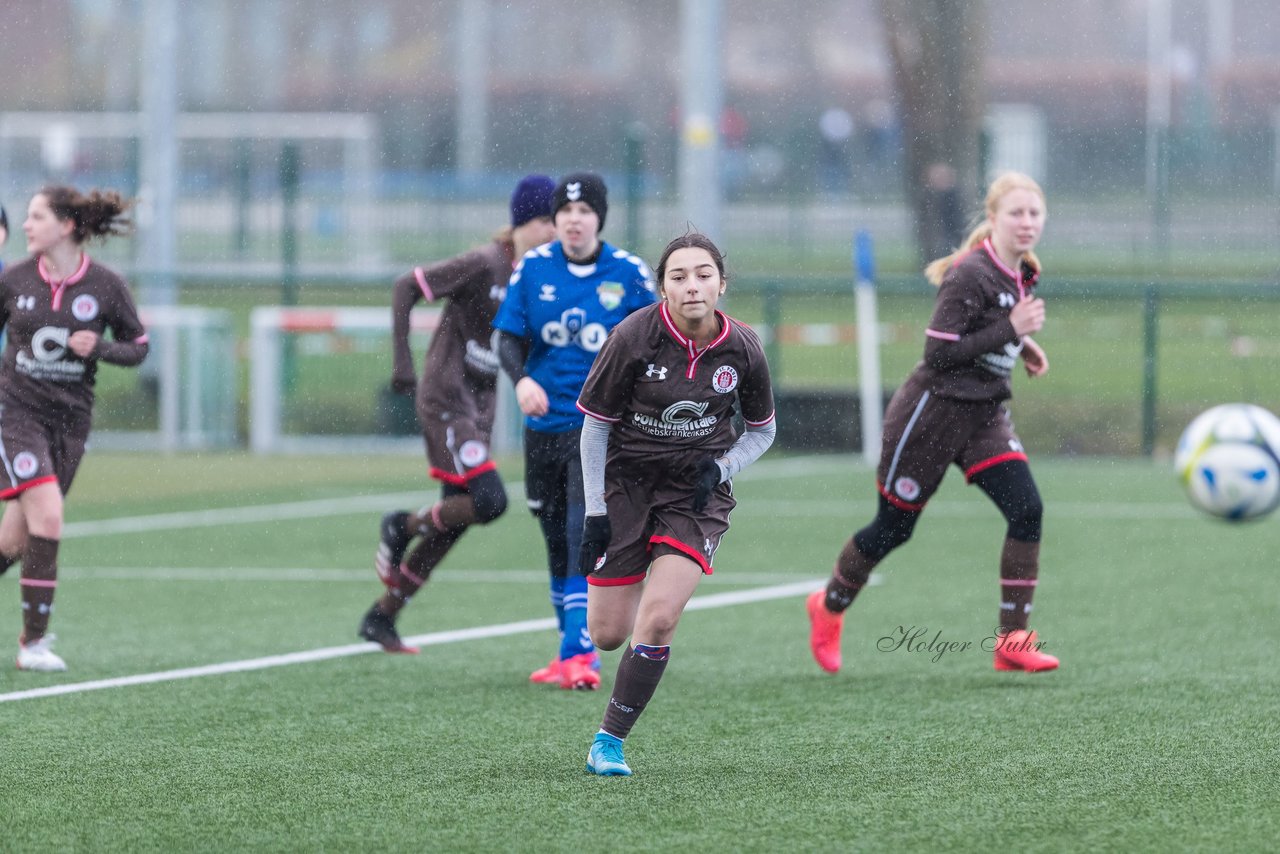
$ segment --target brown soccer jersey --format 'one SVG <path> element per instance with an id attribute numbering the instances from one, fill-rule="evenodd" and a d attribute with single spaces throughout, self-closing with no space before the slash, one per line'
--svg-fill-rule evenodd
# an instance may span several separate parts
<path id="1" fill-rule="evenodd" d="M 707 347 L 699 351 L 676 327 L 664 302 L 636 311 L 615 328 L 600 351 L 578 401 L 579 409 L 595 418 L 612 423 L 606 469 L 611 480 L 614 472 L 685 472 L 708 456 L 721 456 L 738 438 L 731 418 L 737 406 L 748 425 L 767 424 L 774 416 L 772 388 L 763 349 L 756 334 L 747 326 L 717 311 L 723 330 Z"/>
<path id="2" fill-rule="evenodd" d="M 492 392 L 496 385 L 498 366 L 496 357 L 489 348 L 492 320 L 503 297 L 513 266 L 511 244 L 495 241 L 485 246 L 427 267 L 418 267 L 396 282 L 397 308 L 405 303 L 404 335 L 396 335 L 396 359 L 408 359 L 407 310 L 416 299 L 424 298 L 429 302 L 448 299 L 425 357 L 419 390 L 419 401 L 429 409 L 447 411 L 458 406 L 460 401 L 479 392 Z M 407 303 L 399 296 L 406 291 L 412 295 Z"/>
<path id="3" fill-rule="evenodd" d="M 502 299 L 513 268 L 513 251 L 509 242 L 495 241 L 487 245 L 427 267 L 418 267 L 398 279 L 394 285 L 393 339 L 397 373 L 409 373 L 411 354 L 408 340 L 410 311 L 416 300 L 448 300 L 426 354 L 416 396 L 417 415 L 422 428 L 432 475 L 447 482 L 465 483 L 468 478 L 493 467 L 488 448 L 495 412 L 498 362 L 489 345 L 492 320 Z"/>
<path id="4" fill-rule="evenodd" d="M 1002 264 L 988 240 L 959 260 L 947 273 L 940 287 L 933 314 L 926 333 L 927 339 L 923 361 L 917 366 L 916 373 L 933 394 L 942 397 L 973 401 L 1000 401 L 1011 397 L 1011 375 L 1022 349 L 1022 340 L 1014 331 L 1008 315 L 1019 299 L 1033 291 L 1038 273 L 1027 265 L 1015 271 Z"/>
<path id="5" fill-rule="evenodd" d="M 74 354 L 67 343 L 73 333 L 83 330 L 95 331 L 102 339 L 100 350 L 109 351 L 114 345 L 103 334 L 109 329 L 116 348 L 123 348 L 123 342 L 137 345 L 146 344 L 147 336 L 126 283 L 116 273 L 91 261 L 86 253 L 79 269 L 61 282 L 51 280 L 40 259 L 33 257 L 6 269 L 0 276 L 0 324 L 6 331 L 6 342 L 0 366 L 0 402 L 7 410 L 22 410 L 49 423 L 67 425 L 82 421 L 86 432 L 91 417 L 97 362 L 103 355 L 85 359 Z"/>

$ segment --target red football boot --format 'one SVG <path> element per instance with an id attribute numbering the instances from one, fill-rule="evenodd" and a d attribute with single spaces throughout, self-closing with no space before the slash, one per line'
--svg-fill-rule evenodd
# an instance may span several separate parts
<path id="1" fill-rule="evenodd" d="M 538 684 L 549 684 L 560 685 L 560 678 L 561 662 L 558 654 L 553 657 L 548 665 L 532 672 L 529 677 L 529 681 Z"/>
<path id="2" fill-rule="evenodd" d="M 833 613 L 825 607 L 825 590 L 817 590 L 807 597 L 806 604 L 811 625 L 810 644 L 813 656 L 823 670 L 832 673 L 838 672 L 841 665 L 841 641 L 843 613 Z"/>
<path id="3" fill-rule="evenodd" d="M 1059 659 L 1040 650 L 1042 643 L 1038 642 L 1036 632 L 1027 630 L 1014 630 L 1002 635 L 997 635 L 994 657 L 994 668 L 998 671 L 1013 671 L 1036 672 L 1053 670 L 1059 667 Z"/>
<path id="4" fill-rule="evenodd" d="M 598 665 L 598 656 L 594 651 L 589 653 L 583 653 L 560 661 L 560 688 L 568 690 L 596 690 L 600 684 L 600 677 L 597 671 Z"/>

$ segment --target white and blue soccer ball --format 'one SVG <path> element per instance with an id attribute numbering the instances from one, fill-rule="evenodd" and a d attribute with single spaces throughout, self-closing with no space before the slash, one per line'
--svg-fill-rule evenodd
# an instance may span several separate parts
<path id="1" fill-rule="evenodd" d="M 1213 407 L 1195 418 L 1182 433 L 1175 454 L 1175 468 L 1193 505 L 1211 515 L 1235 522 L 1259 518 L 1275 510 L 1280 501 L 1280 420 L 1266 409 L 1251 404 L 1235 403 Z"/>

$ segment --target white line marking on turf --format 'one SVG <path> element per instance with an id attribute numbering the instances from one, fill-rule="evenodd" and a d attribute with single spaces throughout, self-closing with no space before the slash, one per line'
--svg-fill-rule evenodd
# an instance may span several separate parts
<path id="1" fill-rule="evenodd" d="M 95 535 L 145 532 L 232 524 L 255 523 L 296 519 L 329 517 L 357 511 L 385 511 L 390 506 L 418 506 L 431 497 L 425 489 L 420 492 L 393 493 L 238 507 L 176 512 L 68 523 L 63 527 L 63 539 Z"/>
<path id="2" fill-rule="evenodd" d="M 1045 503 L 1045 515 L 1049 517 L 1092 520 L 1190 519 L 1201 515 L 1185 502 L 1138 503 L 1134 502 L 1066 502 L 1049 499 Z M 869 519 L 874 512 L 873 500 L 839 499 L 771 499 L 754 497 L 740 503 L 734 511 L 735 517 L 751 516 L 825 518 L 847 516 L 851 514 L 864 515 Z M 947 501 L 930 503 L 925 513 L 926 517 L 963 518 L 989 517 L 996 522 L 1000 521 L 999 511 L 990 503 L 977 501 Z"/>
<path id="3" fill-rule="evenodd" d="M 376 583 L 373 570 L 307 568 L 298 567 L 59 567 L 59 576 L 79 580 L 129 580 L 226 583 L 235 582 L 277 582 L 286 583 L 307 582 Z M 437 569 L 431 575 L 433 582 L 470 583 L 547 583 L 549 573 L 544 569 L 522 569 L 508 570 L 467 568 L 463 569 Z M 763 585 L 784 583 L 798 578 L 798 573 L 730 569 L 716 574 L 714 583 Z"/>
<path id="4" fill-rule="evenodd" d="M 390 507 L 416 507 L 431 495 L 425 492 L 395 493 L 244 507 L 188 511 L 67 523 L 63 530 L 63 539 L 100 535 L 135 533 L 338 516 L 361 511 L 384 511 Z M 1071 519 L 1181 519 L 1196 516 L 1195 511 L 1186 503 L 1050 502 L 1047 507 L 1048 515 Z M 757 498 L 739 505 L 735 512 L 737 516 L 810 517 L 845 517 L 855 514 L 869 515 L 874 510 L 870 498 L 865 501 L 842 497 L 830 499 L 793 499 L 773 500 Z M 990 505 L 983 503 L 942 503 L 929 507 L 928 516 L 969 518 L 998 515 Z"/>
<path id="5" fill-rule="evenodd" d="M 75 683 L 68 683 L 0 694 L 0 703 L 87 692 L 106 689 L 254 671 L 381 652 L 381 648 L 372 643 L 359 643 L 238 661 Z M 556 622 L 553 617 L 440 632 L 404 638 L 407 644 L 422 646 L 432 646 L 536 632 L 555 628 Z M 696 597 L 686 606 L 686 610 L 700 610 L 781 599 L 806 594 L 821 586 L 823 580 L 812 580 L 753 590 L 722 593 Z"/>
<path id="6" fill-rule="evenodd" d="M 434 492 L 429 486 L 420 491 L 320 499 L 273 504 L 174 512 L 67 523 L 63 527 L 62 539 L 97 535 L 132 533 L 309 518 L 319 518 L 344 515 L 354 511 L 385 511 L 392 507 L 418 507 L 433 500 Z M 743 475 L 744 479 L 775 479 L 810 476 L 819 472 L 830 472 L 833 463 L 826 457 L 768 461 L 772 464 L 759 463 Z M 514 481 L 506 485 L 513 503 L 523 500 L 523 481 Z"/>

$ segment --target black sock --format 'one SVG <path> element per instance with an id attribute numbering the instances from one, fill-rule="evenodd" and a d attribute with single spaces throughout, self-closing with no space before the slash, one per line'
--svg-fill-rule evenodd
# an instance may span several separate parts
<path id="1" fill-rule="evenodd" d="M 849 607 L 868 580 L 877 562 L 863 555 L 851 537 L 839 554 L 832 577 L 828 583 L 825 596 L 825 605 L 828 611 L 835 613 L 841 613 Z"/>

